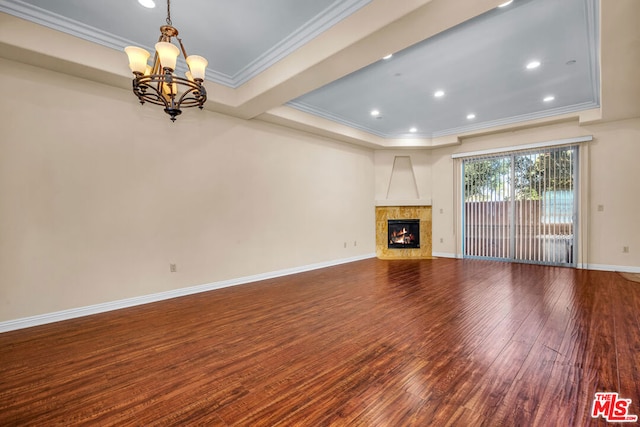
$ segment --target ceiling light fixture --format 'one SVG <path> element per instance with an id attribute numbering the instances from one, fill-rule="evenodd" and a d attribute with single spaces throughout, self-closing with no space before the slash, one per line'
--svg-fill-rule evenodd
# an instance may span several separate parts
<path id="1" fill-rule="evenodd" d="M 410 128 L 409 132 L 411 133 L 415 133 L 417 132 L 417 128 L 415 127 L 411 127 L 413 128 Z"/>
<path id="2" fill-rule="evenodd" d="M 129 66 L 134 75 L 133 84 L 133 92 L 138 97 L 141 104 L 147 102 L 165 107 L 164 111 L 170 116 L 171 120 L 175 122 L 177 116 L 182 113 L 181 108 L 198 106 L 201 110 L 207 98 L 207 94 L 203 84 L 205 71 L 208 61 L 203 57 L 196 55 L 187 56 L 186 52 L 181 40 L 178 36 L 178 30 L 172 26 L 170 11 L 170 0 L 167 0 L 167 13 L 166 24 L 160 27 L 161 36 L 155 46 L 156 51 L 154 57 L 152 66 L 147 65 L 147 61 L 150 56 L 149 52 L 139 47 L 129 46 L 125 48 L 129 61 Z M 185 78 L 179 77 L 174 74 L 177 58 L 181 51 L 189 68 Z M 171 42 L 173 37 L 177 38 L 180 48 Z"/>
<path id="3" fill-rule="evenodd" d="M 371 116 L 376 117 L 380 115 L 380 111 L 375 109 L 370 112 Z"/>
<path id="4" fill-rule="evenodd" d="M 439 90 L 434 93 L 434 97 L 438 97 L 436 98 L 442 97 L 446 94 L 445 93 L 443 90 Z"/>
<path id="5" fill-rule="evenodd" d="M 146 8 L 155 8 L 156 5 L 154 1 L 152 0 L 138 0 L 138 3 L 141 5 Z"/>
<path id="6" fill-rule="evenodd" d="M 543 98 L 544 103 L 545 102 L 550 102 L 556 99 L 555 98 L 553 95 L 550 95 Z"/>
<path id="7" fill-rule="evenodd" d="M 501 8 L 505 7 L 509 5 L 514 1 L 512 0 L 508 0 L 510 1 L 507 1 L 499 5 L 498 7 Z"/>
<path id="8" fill-rule="evenodd" d="M 526 65 L 527 70 L 528 69 L 533 69 L 538 68 L 541 64 L 539 61 L 535 60 L 530 62 Z"/>
<path id="9" fill-rule="evenodd" d="M 386 60 L 391 59 L 393 56 L 393 54 L 389 54 L 385 56 L 381 59 Z"/>
<path id="10" fill-rule="evenodd" d="M 472 113 L 469 114 L 465 117 L 469 120 L 472 120 L 476 118 L 476 115 Z"/>

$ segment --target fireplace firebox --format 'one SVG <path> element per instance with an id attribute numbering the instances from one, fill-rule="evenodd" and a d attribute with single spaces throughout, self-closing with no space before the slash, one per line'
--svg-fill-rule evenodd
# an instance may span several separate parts
<path id="1" fill-rule="evenodd" d="M 388 248 L 395 249 L 420 248 L 420 219 L 388 219 Z"/>

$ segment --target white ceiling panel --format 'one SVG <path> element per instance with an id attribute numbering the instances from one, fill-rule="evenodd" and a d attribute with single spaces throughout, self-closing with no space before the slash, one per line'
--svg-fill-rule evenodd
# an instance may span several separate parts
<path id="1" fill-rule="evenodd" d="M 290 102 L 292 107 L 387 138 L 410 137 L 434 137 L 462 132 L 466 130 L 499 125 L 597 107 L 598 99 L 595 12 L 596 1 L 585 0 L 520 0 L 507 7 L 494 10 L 393 55 Z M 525 66 L 534 59 L 540 62 L 539 68 L 528 70 Z M 433 95 L 438 90 L 445 91 L 444 96 L 438 98 Z M 376 118 L 370 114 L 373 109 L 381 112 Z M 553 101 L 542 101 L 546 96 L 555 96 Z M 468 114 L 474 114 L 475 118 L 467 119 Z"/>
<path id="2" fill-rule="evenodd" d="M 488 5 L 489 11 L 398 52 L 389 60 L 381 59 L 356 71 L 371 59 L 348 69 L 347 75 L 318 88 L 328 81 L 317 66 L 323 58 L 282 78 L 290 83 L 275 98 L 278 105 L 261 100 L 244 117 L 250 118 L 282 105 L 383 138 L 404 139 L 433 138 L 592 109 L 599 107 L 599 0 L 515 0 L 508 6 L 499 8 Z M 171 17 L 189 53 L 202 55 L 208 59 L 207 80 L 240 90 L 250 81 L 265 71 L 279 70 L 288 73 L 290 69 L 273 67 L 343 21 L 351 23 L 354 35 L 358 30 L 358 19 L 346 20 L 359 12 L 382 6 L 399 8 L 408 4 L 388 0 L 172 0 Z M 0 0 L 0 11 L 118 50 L 127 45 L 137 45 L 152 50 L 166 17 L 166 1 L 158 0 L 156 9 L 145 9 L 135 0 Z M 302 75 L 301 80 L 322 82 L 300 90 L 296 75 Z M 415 10 L 431 10 L 427 1 L 413 1 Z M 541 62 L 539 67 L 528 71 L 526 64 L 534 60 Z M 277 83 L 272 88 L 256 93 L 255 98 L 278 89 Z M 436 99 L 434 92 L 443 90 L 445 95 Z M 377 118 L 369 114 L 373 109 L 381 111 Z M 271 74 L 267 80 L 277 82 L 279 78 Z M 552 101 L 542 101 L 549 96 L 555 97 Z M 335 50 L 333 60 L 340 57 Z M 333 69 L 341 68 L 334 62 Z"/>

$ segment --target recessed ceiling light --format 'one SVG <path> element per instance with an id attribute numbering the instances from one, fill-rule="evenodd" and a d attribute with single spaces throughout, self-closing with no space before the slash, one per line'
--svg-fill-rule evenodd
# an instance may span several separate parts
<path id="1" fill-rule="evenodd" d="M 442 90 L 438 90 L 434 93 L 434 97 L 443 97 L 445 94 L 446 93 Z"/>
<path id="2" fill-rule="evenodd" d="M 545 102 L 550 102 L 554 100 L 555 100 L 555 96 L 551 95 L 544 97 L 543 100 Z"/>
<path id="3" fill-rule="evenodd" d="M 514 1 L 512 0 L 508 0 L 510 1 L 507 1 L 499 5 L 498 7 L 501 8 L 505 7 L 509 5 Z"/>
<path id="4" fill-rule="evenodd" d="M 145 7 L 146 8 L 155 8 L 156 5 L 154 1 L 152 0 L 138 0 L 138 3 Z"/>
<path id="5" fill-rule="evenodd" d="M 534 60 L 530 62 L 526 65 L 527 70 L 528 69 L 533 69 L 537 68 L 541 65 L 540 61 Z"/>
<path id="6" fill-rule="evenodd" d="M 476 118 L 476 115 L 472 113 L 469 114 L 465 117 L 469 120 L 471 120 Z"/>
<path id="7" fill-rule="evenodd" d="M 415 127 L 411 127 L 413 128 L 410 128 L 409 132 L 414 133 L 418 132 L 417 131 L 417 128 Z"/>
<path id="8" fill-rule="evenodd" d="M 380 115 L 380 111 L 375 109 L 370 112 L 371 116 L 376 117 Z"/>
<path id="9" fill-rule="evenodd" d="M 387 60 L 391 58 L 392 58 L 393 54 L 389 54 L 387 55 L 382 58 L 383 60 Z"/>

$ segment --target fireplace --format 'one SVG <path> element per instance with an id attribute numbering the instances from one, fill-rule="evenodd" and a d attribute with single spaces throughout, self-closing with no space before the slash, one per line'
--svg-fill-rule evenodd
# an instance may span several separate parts
<path id="1" fill-rule="evenodd" d="M 401 249 L 420 248 L 420 219 L 388 219 L 388 249 Z"/>
<path id="2" fill-rule="evenodd" d="M 392 260 L 425 259 L 432 259 L 432 206 L 409 206 L 376 206 L 376 255 L 379 259 Z M 404 228 L 408 228 L 409 233 L 414 235 L 416 239 L 412 246 L 405 244 L 394 244 L 393 231 L 396 230 L 396 239 L 398 231 L 402 232 L 402 227 L 395 229 L 399 222 L 404 224 Z"/>

